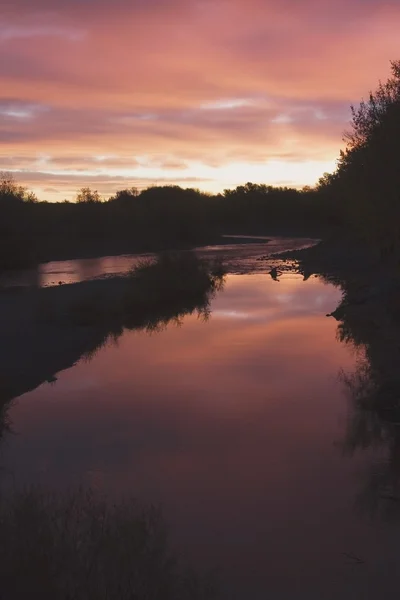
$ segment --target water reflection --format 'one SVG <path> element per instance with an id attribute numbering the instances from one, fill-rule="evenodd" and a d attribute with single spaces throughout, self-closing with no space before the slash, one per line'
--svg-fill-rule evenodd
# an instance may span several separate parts
<path id="1" fill-rule="evenodd" d="M 399 375 L 400 359 L 398 310 L 392 294 L 368 297 L 370 284 L 367 280 L 355 283 L 350 279 L 343 279 L 338 282 L 344 292 L 343 300 L 333 314 L 338 321 L 337 334 L 339 340 L 354 350 L 357 359 L 355 368 L 350 371 L 342 371 L 341 378 L 347 393 L 349 404 L 349 412 L 343 446 L 345 453 L 353 457 L 357 454 L 364 453 L 370 460 L 362 485 L 357 495 L 357 505 L 360 510 L 376 517 L 392 518 L 400 516 L 400 382 Z"/>
<path id="2" fill-rule="evenodd" d="M 57 285 L 60 281 L 64 283 L 75 283 L 104 276 L 124 274 L 130 271 L 144 256 L 136 254 L 58 261 L 53 261 L 41 264 L 35 269 L 12 271 L 0 274 L 0 286 L 39 286 L 43 287 Z M 197 248 L 196 252 L 200 257 L 213 260 L 214 258 L 223 256 L 230 271 L 241 273 L 254 272 L 268 272 L 270 267 L 268 261 L 259 261 L 259 257 L 267 252 L 272 253 L 280 252 L 291 248 L 295 249 L 312 245 L 316 241 L 306 238 L 293 238 L 272 237 L 264 239 L 264 243 L 254 243 L 250 244 L 238 243 L 201 247 Z M 226 236 L 234 238 L 239 238 L 242 236 Z"/>
<path id="3" fill-rule="evenodd" d="M 373 369 L 368 359 L 364 357 L 359 359 L 357 367 L 354 372 L 341 375 L 348 393 L 349 401 L 349 413 L 343 446 L 344 450 L 348 455 L 353 456 L 358 452 L 369 452 L 371 464 L 367 470 L 365 482 L 357 496 L 357 504 L 361 511 L 366 511 L 372 516 L 377 516 L 390 519 L 400 517 L 400 424 L 397 417 L 388 406 L 390 399 L 381 380 L 381 375 Z"/>
<path id="4" fill-rule="evenodd" d="M 3 461 L 17 484 L 31 481 L 61 487 L 84 482 L 116 494 L 130 492 L 147 501 L 163 504 L 173 540 L 190 560 L 202 567 L 218 566 L 228 587 L 228 598 L 296 598 L 299 586 L 313 598 L 354 598 L 354 588 L 361 589 L 368 583 L 350 570 L 345 553 L 353 553 L 373 561 L 386 539 L 378 532 L 372 532 L 353 514 L 352 503 L 360 481 L 358 470 L 365 467 L 365 460 L 345 461 L 333 444 L 341 436 L 347 408 L 337 373 L 342 365 L 349 371 L 354 367 L 354 358 L 345 345 L 335 342 L 336 322 L 324 316 L 335 308 L 340 298 L 340 291 L 318 279 L 282 274 L 279 286 L 267 275 L 229 276 L 224 291 L 211 302 L 211 319 L 204 323 L 194 315 L 184 316 L 182 328 L 171 324 L 154 336 L 142 331 L 125 331 L 116 345 L 105 347 L 93 358 L 59 374 L 53 386 L 46 384 L 19 399 L 10 411 L 15 435 L 5 435 Z"/>
<path id="5" fill-rule="evenodd" d="M 23 290 L 10 290 L 2 295 L 1 314 L 2 343 L 7 352 L 3 353 L 0 368 L 0 404 L 6 403 L 27 391 L 34 389 L 44 381 L 55 382 L 57 372 L 72 366 L 81 358 L 90 359 L 111 341 L 116 343 L 125 330 L 142 330 L 148 332 L 159 332 L 170 324 L 180 325 L 185 315 L 195 314 L 204 321 L 209 317 L 211 300 L 215 294 L 223 289 L 225 268 L 219 263 L 212 264 L 201 261 L 192 253 L 161 255 L 158 259 L 145 262 L 128 277 L 88 281 L 75 286 L 56 286 Z"/>

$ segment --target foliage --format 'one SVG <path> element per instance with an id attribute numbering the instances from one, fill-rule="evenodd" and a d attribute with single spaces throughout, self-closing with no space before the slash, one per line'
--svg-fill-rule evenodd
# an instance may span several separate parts
<path id="1" fill-rule="evenodd" d="M 93 190 L 92 191 L 90 187 L 84 187 L 80 189 L 80 190 L 77 194 L 76 198 L 76 202 L 79 203 L 87 203 L 91 204 L 96 203 L 100 203 L 101 201 L 101 197 L 97 190 Z"/>
<path id="2" fill-rule="evenodd" d="M 0 205 L 6 202 L 26 202 L 33 203 L 38 201 L 34 193 L 30 191 L 25 187 L 18 184 L 15 179 L 12 173 L 4 172 L 0 172 Z"/>
<path id="3" fill-rule="evenodd" d="M 81 291 L 78 298 L 74 299 L 67 307 L 62 307 L 62 313 L 76 325 L 104 326 L 109 333 L 120 335 L 124 326 L 131 329 L 144 328 L 151 330 L 161 327 L 172 320 L 176 320 L 185 314 L 196 311 L 200 315 L 207 318 L 209 311 L 209 303 L 215 292 L 223 287 L 225 271 L 221 263 L 210 264 L 200 259 L 190 252 L 161 253 L 156 260 L 143 260 L 125 277 L 112 279 L 107 281 L 87 283 L 88 292 Z M 48 290 L 43 290 L 42 296 L 48 297 Z"/>
<path id="4" fill-rule="evenodd" d="M 362 100 L 358 108 L 351 106 L 352 119 L 351 124 L 351 129 L 345 133 L 344 138 L 347 142 L 347 153 L 362 148 L 370 143 L 373 137 L 380 128 L 385 126 L 389 115 L 394 107 L 398 109 L 398 105 L 400 100 L 400 61 L 392 61 L 391 64 L 392 77 L 385 83 L 379 82 L 378 88 L 374 92 L 370 92 L 368 101 Z"/>
<path id="5" fill-rule="evenodd" d="M 108 200 L 109 203 L 113 203 L 122 207 L 129 207 L 132 202 L 136 201 L 139 195 L 139 191 L 135 186 L 130 188 L 117 191 L 114 196 L 111 196 Z"/>
<path id="6" fill-rule="evenodd" d="M 164 254 L 158 259 L 141 265 L 130 274 L 89 280 L 74 284 L 43 287 L 32 287 L 19 290 L 11 289 L 2 292 L 2 342 L 7 351 L 3 353 L 3 362 L 0 371 L 0 409 L 3 404 L 51 379 L 60 371 L 69 368 L 83 357 L 91 357 L 104 345 L 118 340 L 125 329 L 139 330 L 151 333 L 163 329 L 168 325 L 180 324 L 185 316 L 190 315 L 201 320 L 209 318 L 211 300 L 224 284 L 224 267 L 220 262 L 196 260 L 189 252 Z M 3 418 L 0 410 L 0 436 Z M 40 346 L 41 352 L 35 352 Z"/>
<path id="7" fill-rule="evenodd" d="M 346 148 L 340 154 L 336 172 L 320 179 L 318 189 L 325 195 L 335 196 L 349 225 L 360 233 L 367 240 L 378 248 L 384 256 L 398 255 L 400 244 L 400 171 L 399 167 L 400 147 L 400 61 L 393 61 L 391 65 L 392 74 L 386 83 L 380 83 L 377 89 L 370 93 L 368 101 L 362 100 L 358 107 L 351 106 L 352 116 L 351 127 L 344 137 Z"/>
<path id="8" fill-rule="evenodd" d="M 104 203 L 98 192 L 85 186 L 77 193 L 77 202 L 32 202 L 28 192 L 12 180 L 10 185 L 4 179 L 4 190 L 13 189 L 11 201 L 1 201 L 10 197 L 0 194 L 0 269 L 28 266 L 31 262 L 73 258 L 77 257 L 188 248 L 217 242 L 222 234 L 231 233 L 265 233 L 315 235 L 337 223 L 334 204 L 312 189 L 302 191 L 290 188 L 278 188 L 250 183 L 214 196 L 192 188 L 185 189 L 178 186 L 155 186 L 139 191 L 135 187 L 118 191 Z"/>

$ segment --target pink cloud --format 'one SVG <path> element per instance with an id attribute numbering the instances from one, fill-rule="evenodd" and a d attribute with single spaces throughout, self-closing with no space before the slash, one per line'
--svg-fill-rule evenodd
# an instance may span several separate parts
<path id="1" fill-rule="evenodd" d="M 237 161 L 253 163 L 271 160 L 287 161 L 290 181 L 290 163 L 306 161 L 333 161 L 342 144 L 341 139 L 349 117 L 348 104 L 356 102 L 389 73 L 389 60 L 397 57 L 400 8 L 398 2 L 371 0 L 307 1 L 283 0 L 134 0 L 84 0 L 64 2 L 52 0 L 17 0 L 5 7 L 0 28 L 0 49 L 3 57 L 0 66 L 0 135 L 4 165 L 11 156 L 31 155 L 34 164 L 37 153 L 63 158 L 63 169 L 77 168 L 76 157 L 81 157 L 81 168 L 90 171 L 92 156 L 111 153 L 117 157 L 109 168 L 125 168 L 127 157 L 147 156 L 167 171 L 174 164 L 185 164 L 190 161 L 219 165 Z M 25 108 L 29 114 L 24 117 L 15 113 Z M 160 163 L 159 156 L 169 156 L 168 160 Z"/>

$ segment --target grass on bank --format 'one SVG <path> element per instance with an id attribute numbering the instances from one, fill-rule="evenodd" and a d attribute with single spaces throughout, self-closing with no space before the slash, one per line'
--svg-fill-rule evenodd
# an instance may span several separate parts
<path id="1" fill-rule="evenodd" d="M 212 577 L 200 577 L 185 569 L 173 554 L 169 545 L 164 522 L 160 510 L 153 507 L 144 507 L 132 500 L 111 504 L 92 491 L 81 489 L 64 495 L 47 493 L 34 488 L 0 497 L 0 596 L 9 600 L 33 597 L 43 600 L 209 600 L 217 596 Z"/>

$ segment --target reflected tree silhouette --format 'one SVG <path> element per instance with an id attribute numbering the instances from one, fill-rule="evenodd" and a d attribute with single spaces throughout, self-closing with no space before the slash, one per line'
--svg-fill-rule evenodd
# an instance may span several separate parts
<path id="1" fill-rule="evenodd" d="M 341 377 L 348 394 L 350 407 L 343 444 L 344 453 L 352 457 L 359 451 L 373 450 L 374 458 L 368 471 L 366 483 L 359 493 L 356 502 L 357 507 L 362 511 L 366 511 L 371 515 L 387 518 L 400 517 L 400 423 L 387 418 L 384 411 L 386 399 L 382 393 L 382 389 L 377 378 L 378 374 L 372 370 L 367 360 L 363 359 L 359 363 L 355 372 L 349 375 L 342 373 Z"/>
<path id="2" fill-rule="evenodd" d="M 0 406 L 0 443 L 4 436 L 4 434 L 10 431 L 10 423 L 9 419 L 8 414 L 9 405 L 2 405 L 4 406 Z"/>
<path id="3" fill-rule="evenodd" d="M 356 367 L 352 373 L 341 371 L 339 375 L 348 399 L 348 414 L 346 426 L 340 445 L 343 452 L 350 457 L 361 452 L 372 456 L 372 464 L 367 474 L 366 482 L 357 499 L 357 504 L 360 509 L 389 517 L 400 517 L 400 282 L 398 266 L 394 269 L 391 264 L 385 265 L 378 263 L 373 251 L 358 248 L 357 244 L 335 241 L 331 243 L 322 243 L 299 253 L 292 253 L 291 257 L 299 261 L 299 272 L 307 273 L 314 272 L 324 281 L 338 287 L 342 293 L 342 300 L 336 309 L 328 315 L 337 321 L 336 335 L 338 341 L 352 348 L 356 356 Z"/>
<path id="4" fill-rule="evenodd" d="M 351 373 L 340 372 L 340 378 L 348 395 L 349 411 L 342 447 L 345 454 L 352 456 L 361 451 L 371 451 L 375 457 L 368 471 L 366 483 L 357 497 L 356 504 L 361 511 L 366 511 L 371 515 L 386 518 L 400 518 L 400 369 L 397 330 L 393 318 L 383 300 L 367 303 L 365 307 L 356 309 L 352 301 L 351 285 L 345 292 L 343 301 L 337 312 L 339 321 L 336 335 L 340 341 L 353 346 L 358 355 L 356 370 Z"/>
<path id="5" fill-rule="evenodd" d="M 154 334 L 161 332 L 169 325 L 181 327 L 185 316 L 195 314 L 203 321 L 207 321 L 211 314 L 210 304 L 213 297 L 224 288 L 225 272 L 222 264 L 203 261 L 190 252 L 159 255 L 157 260 L 144 263 L 135 268 L 128 276 L 86 282 L 79 284 L 39 289 L 3 299 L 3 308 L 16 316 L 20 337 L 19 344 L 14 341 L 16 334 L 14 324 L 9 323 L 9 332 L 13 346 L 13 353 L 8 352 L 5 363 L 0 366 L 0 438 L 7 428 L 7 408 L 12 399 L 39 386 L 42 382 L 55 380 L 55 373 L 72 366 L 79 360 L 91 360 L 101 348 L 111 343 L 116 344 L 125 330 L 136 330 Z M 40 352 L 34 354 L 34 350 L 39 348 Z M 6 346 L 7 336 L 3 341 Z"/>

